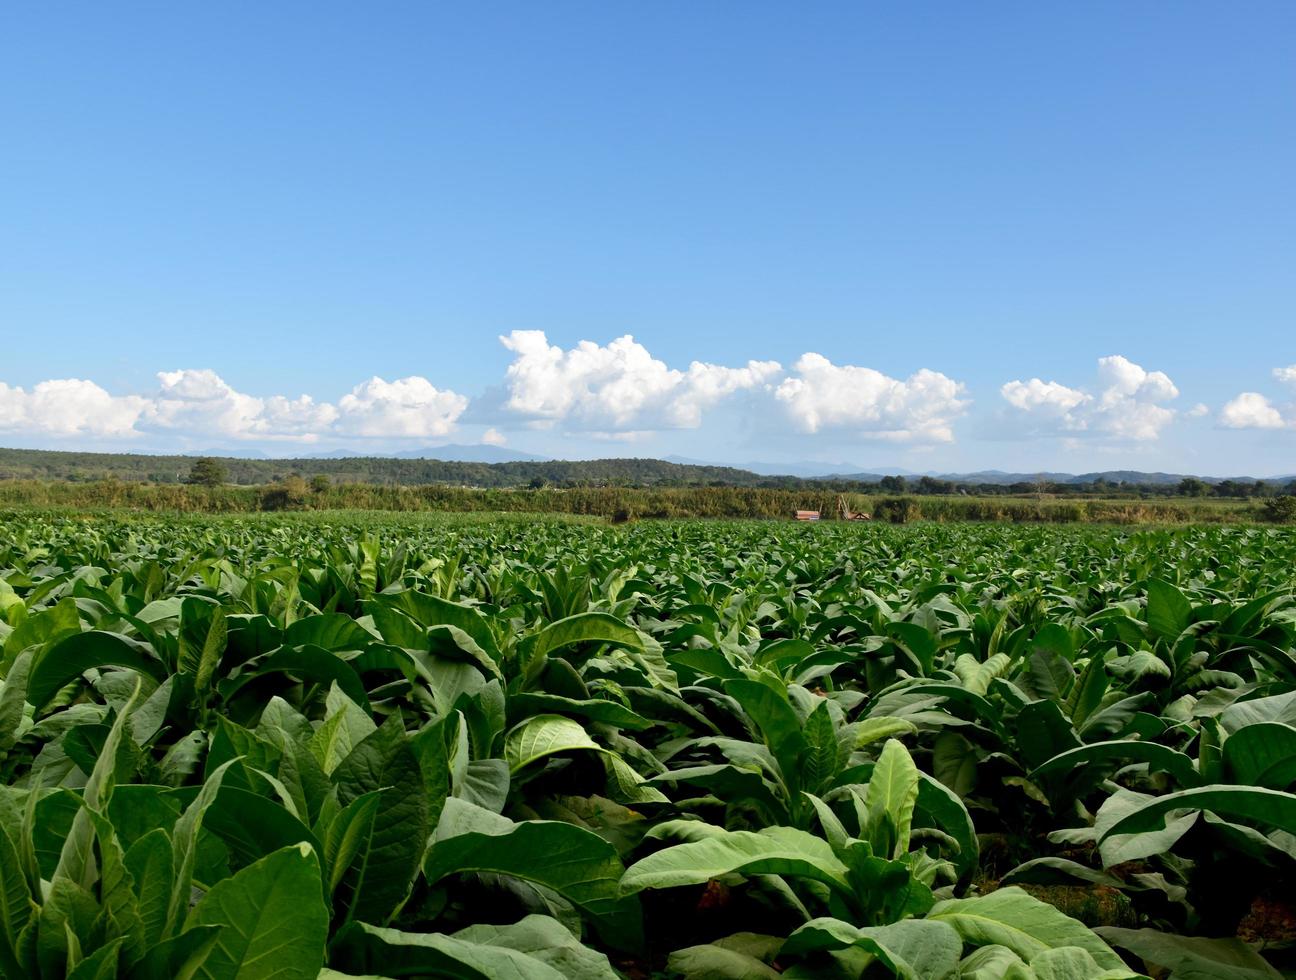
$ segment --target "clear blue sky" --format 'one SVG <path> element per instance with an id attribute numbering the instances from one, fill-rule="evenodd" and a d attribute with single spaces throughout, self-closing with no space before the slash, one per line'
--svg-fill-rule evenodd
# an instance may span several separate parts
<path id="1" fill-rule="evenodd" d="M 675 453 L 725 461 L 816 458 L 915 468 L 1159 468 L 1214 472 L 1296 472 L 1296 379 L 1279 376 L 1296 358 L 1296 4 L 1151 4 L 571 3 L 8 4 L 0 23 L 0 444 L 109 448 L 248 445 L 295 453 L 340 445 L 391 448 L 491 439 L 521 450 L 568 455 Z M 639 348 L 607 346 L 629 333 Z"/>

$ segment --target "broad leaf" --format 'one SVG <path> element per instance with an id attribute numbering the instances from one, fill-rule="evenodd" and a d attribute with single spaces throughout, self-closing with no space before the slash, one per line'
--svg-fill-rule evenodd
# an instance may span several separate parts
<path id="1" fill-rule="evenodd" d="M 1027 961 L 1043 950 L 1071 946 L 1086 950 L 1103 969 L 1123 970 L 1124 965 L 1120 957 L 1097 936 L 1081 923 L 1013 885 L 976 898 L 946 900 L 935 905 L 927 916 L 928 921 L 943 922 L 953 927 L 967 944 L 978 945 L 996 944 L 1006 947 Z"/>
<path id="2" fill-rule="evenodd" d="M 324 906 L 319 864 L 311 846 L 302 844 L 277 851 L 215 885 L 189 915 L 189 926 L 222 926 L 219 942 L 194 976 L 206 980 L 314 980 L 323 966 L 328 935 L 328 913 Z"/>

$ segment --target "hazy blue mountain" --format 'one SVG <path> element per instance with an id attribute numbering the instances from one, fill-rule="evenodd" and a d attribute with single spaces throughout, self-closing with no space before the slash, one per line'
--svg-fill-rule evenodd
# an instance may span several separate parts
<path id="1" fill-rule="evenodd" d="M 430 459 L 459 462 L 495 463 L 544 461 L 549 458 L 506 448 L 483 444 L 448 444 L 441 446 L 431 446 L 386 453 L 364 452 L 342 449 L 310 454 L 304 458 L 315 459 L 381 458 L 404 459 Z"/>
<path id="2" fill-rule="evenodd" d="M 448 444 L 401 451 L 390 455 L 394 458 L 413 459 L 436 459 L 448 461 L 491 463 L 518 462 L 534 462 L 546 460 L 550 458 L 497 446 L 482 444 Z"/>
<path id="3" fill-rule="evenodd" d="M 768 462 L 754 461 L 731 463 L 721 463 L 674 455 L 663 457 L 664 461 L 687 465 L 714 466 L 727 466 L 764 476 L 793 476 L 805 479 L 839 477 L 843 474 L 858 474 L 867 469 L 852 462 L 822 462 L 805 460 L 785 462 Z M 909 470 L 896 467 L 880 467 L 866 470 L 875 479 L 883 475 L 918 475 Z"/>

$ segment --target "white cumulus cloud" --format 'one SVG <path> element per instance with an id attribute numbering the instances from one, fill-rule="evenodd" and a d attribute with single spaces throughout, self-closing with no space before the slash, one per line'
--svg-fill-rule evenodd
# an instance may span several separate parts
<path id="1" fill-rule="evenodd" d="M 963 414 L 968 403 L 962 398 L 965 386 L 941 373 L 923 368 L 903 381 L 867 367 L 835 364 L 821 354 L 810 352 L 801 356 L 793 366 L 793 374 L 780 383 L 773 393 L 793 422 L 803 432 L 814 433 L 827 429 L 845 429 L 864 437 L 903 442 L 952 442 L 952 421 Z"/>
<path id="2" fill-rule="evenodd" d="M 778 362 L 749 361 L 746 366 L 734 368 L 694 361 L 685 372 L 668 366 L 627 334 L 604 345 L 585 340 L 568 350 L 550 344 L 542 330 L 515 330 L 499 340 L 515 357 L 507 369 L 505 411 L 538 422 L 562 422 L 567 429 L 620 435 L 632 431 L 699 427 L 704 411 L 737 392 L 758 387 L 782 372 Z"/>
<path id="3" fill-rule="evenodd" d="M 337 408 L 327 403 L 318 403 L 306 394 L 292 400 L 284 396 L 259 397 L 238 392 L 210 369 L 185 369 L 158 373 L 160 389 L 144 416 L 148 425 L 195 435 L 209 435 L 242 439 L 257 438 L 311 441 L 328 428 L 338 416 Z"/>
<path id="4" fill-rule="evenodd" d="M 489 427 L 481 436 L 481 442 L 486 445 L 497 446 L 504 446 L 507 442 L 507 438 L 504 433 L 493 427 Z"/>
<path id="5" fill-rule="evenodd" d="M 1179 390 L 1164 372 L 1147 370 L 1120 355 L 1112 355 L 1098 360 L 1098 391 L 1091 392 L 1036 378 L 1011 381 L 1001 387 L 1001 396 L 1019 415 L 1033 420 L 1044 428 L 1054 428 L 1069 432 L 1083 432 L 1113 439 L 1143 441 L 1156 439 L 1175 416 L 1175 411 L 1161 404 L 1179 397 Z"/>
<path id="6" fill-rule="evenodd" d="M 1080 390 L 1071 388 L 1054 381 L 1044 382 L 1038 378 L 1033 378 L 1026 382 L 1012 381 L 1002 386 L 1001 394 L 1011 405 L 1019 410 L 1049 415 L 1061 420 L 1065 427 L 1081 428 L 1083 423 L 1073 414 L 1076 409 L 1092 400 L 1092 396 Z"/>
<path id="7" fill-rule="evenodd" d="M 1219 413 L 1219 423 L 1226 428 L 1241 429 L 1296 429 L 1296 404 L 1280 406 L 1261 393 L 1251 391 L 1240 394 L 1225 404 Z M 1296 387 L 1296 364 L 1274 369 L 1272 373 L 1277 381 Z"/>
<path id="8" fill-rule="evenodd" d="M 1220 413 L 1220 423 L 1228 428 L 1282 429 L 1291 424 L 1264 394 L 1253 392 L 1244 392 L 1225 404 Z"/>
<path id="9" fill-rule="evenodd" d="M 29 391 L 0 382 L 0 430 L 59 436 L 87 435 L 113 437 L 129 436 L 135 433 L 135 425 L 149 406 L 148 400 L 137 396 L 114 396 L 98 385 L 88 380 L 60 379 L 39 382 Z"/>
<path id="10" fill-rule="evenodd" d="M 414 376 L 390 382 L 376 376 L 354 388 L 339 400 L 337 430 L 342 434 L 373 437 L 407 438 L 444 436 L 453 430 L 457 420 L 468 406 L 468 398 L 449 390 L 438 389 L 426 378 Z"/>

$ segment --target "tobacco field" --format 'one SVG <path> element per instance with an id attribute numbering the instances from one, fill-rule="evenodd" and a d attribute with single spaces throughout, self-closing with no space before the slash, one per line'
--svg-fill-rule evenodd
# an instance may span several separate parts
<path id="1" fill-rule="evenodd" d="M 1133 528 L 665 522 L 614 526 L 551 521 L 318 515 L 251 519 L 72 516 L 27 511 L 0 515 L 0 976 L 52 980 L 403 977 L 612 980 L 617 977 L 774 978 L 1276 978 L 1296 972 L 1296 773 L 1296 532 L 1270 527 Z"/>

